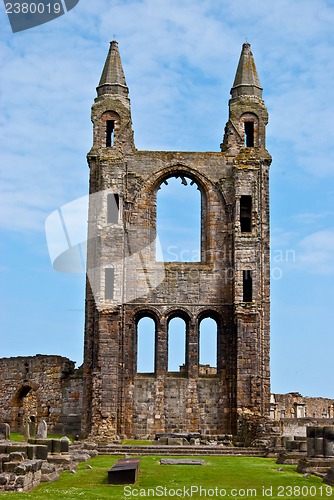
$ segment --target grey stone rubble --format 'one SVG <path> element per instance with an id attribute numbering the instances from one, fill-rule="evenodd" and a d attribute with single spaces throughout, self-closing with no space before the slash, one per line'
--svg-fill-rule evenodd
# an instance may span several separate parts
<path id="1" fill-rule="evenodd" d="M 228 434 L 216 435 L 203 435 L 200 433 L 157 433 L 152 445 L 157 445 L 162 446 L 166 445 L 171 446 L 190 446 L 188 445 L 197 446 L 201 445 L 222 446 L 231 446 L 232 444 L 233 436 Z"/>
<path id="2" fill-rule="evenodd" d="M 58 479 L 60 472 L 66 470 L 71 471 L 75 471 L 79 462 L 85 462 L 98 454 L 92 443 L 87 450 L 84 444 L 80 444 L 69 446 L 69 439 L 65 437 L 61 439 L 29 439 L 29 443 L 21 443 L 5 440 L 0 441 L 0 492 L 5 491 L 10 491 L 27 492 L 42 482 L 50 482 Z"/>

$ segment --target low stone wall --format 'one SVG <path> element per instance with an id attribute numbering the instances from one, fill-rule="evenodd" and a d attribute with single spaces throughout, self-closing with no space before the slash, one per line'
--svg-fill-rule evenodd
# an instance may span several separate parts
<path id="1" fill-rule="evenodd" d="M 86 449 L 84 444 L 79 444 L 69 447 L 69 442 L 66 437 L 60 440 L 50 439 L 44 439 L 30 440 L 30 443 L 18 443 L 6 441 L 0 441 L 0 493 L 4 491 L 9 491 L 26 492 L 37 486 L 42 482 L 49 482 L 57 480 L 61 471 L 66 470 L 74 471 L 79 462 L 85 462 L 98 454 L 94 445 L 87 445 L 89 449 Z"/>
<path id="2" fill-rule="evenodd" d="M 33 460 L 23 459 L 23 454 L 13 453 L 6 457 L 1 457 L 1 469 L 4 471 L 0 473 L 0 491 L 12 491 L 25 492 L 29 491 L 40 484 L 42 476 L 42 460 Z M 18 461 L 18 455 L 22 455 L 22 459 Z"/>

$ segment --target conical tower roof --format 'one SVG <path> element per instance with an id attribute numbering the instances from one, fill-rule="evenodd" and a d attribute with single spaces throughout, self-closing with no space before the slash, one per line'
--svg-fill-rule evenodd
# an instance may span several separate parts
<path id="1" fill-rule="evenodd" d="M 128 95 L 128 89 L 125 78 L 121 60 L 118 48 L 118 42 L 114 40 L 111 43 L 104 67 L 97 90 L 98 96 L 106 94 L 118 94 L 127 97 Z"/>
<path id="2" fill-rule="evenodd" d="M 239 97 L 243 95 L 253 95 L 257 97 L 262 98 L 262 88 L 259 79 L 253 55 L 251 51 L 251 47 L 249 43 L 244 43 L 243 46 L 234 82 L 231 92 L 232 98 Z"/>

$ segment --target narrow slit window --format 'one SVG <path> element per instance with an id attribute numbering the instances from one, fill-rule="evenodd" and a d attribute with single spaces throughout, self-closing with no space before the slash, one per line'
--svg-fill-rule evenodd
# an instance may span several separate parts
<path id="1" fill-rule="evenodd" d="M 168 372 L 174 372 L 185 373 L 186 369 L 186 323 L 181 317 L 175 317 L 169 321 L 168 328 Z"/>
<path id="2" fill-rule="evenodd" d="M 107 120 L 106 123 L 106 147 L 113 147 L 114 145 L 114 129 L 115 121 L 113 120 Z"/>
<path id="3" fill-rule="evenodd" d="M 105 299 L 108 300 L 113 300 L 114 296 L 114 268 L 106 268 L 105 271 Z"/>
<path id="4" fill-rule="evenodd" d="M 252 287 L 253 289 L 252 276 L 252 271 L 250 270 L 244 270 L 243 273 L 243 302 L 252 302 L 252 298 L 253 292 Z"/>
<path id="5" fill-rule="evenodd" d="M 240 222 L 241 232 L 251 232 L 252 230 L 252 197 L 250 196 L 241 196 L 240 201 Z"/>
<path id="6" fill-rule="evenodd" d="M 213 319 L 209 317 L 202 319 L 199 326 L 199 371 L 200 375 L 204 375 L 209 374 L 213 375 L 217 373 L 217 351 L 218 329 L 217 322 Z"/>
<path id="7" fill-rule="evenodd" d="M 119 196 L 118 194 L 110 193 L 107 197 L 107 223 L 110 223 L 117 224 L 119 219 Z"/>
<path id="8" fill-rule="evenodd" d="M 246 147 L 254 147 L 254 122 L 252 121 L 246 121 L 244 124 L 245 148 Z"/>

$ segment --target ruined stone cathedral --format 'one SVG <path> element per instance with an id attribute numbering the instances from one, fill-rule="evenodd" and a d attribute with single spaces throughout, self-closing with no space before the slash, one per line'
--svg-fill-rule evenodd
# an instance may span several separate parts
<path id="1" fill-rule="evenodd" d="M 111 438 L 116 436 L 145 437 L 168 432 L 235 433 L 242 414 L 268 416 L 270 400 L 269 343 L 270 274 L 269 267 L 269 167 L 272 159 L 266 149 L 265 136 L 268 114 L 262 96 L 262 90 L 249 43 L 243 45 L 229 101 L 229 117 L 219 152 L 202 152 L 141 151 L 136 149 L 132 126 L 130 102 L 117 42 L 112 41 L 92 108 L 94 135 L 93 145 L 88 154 L 90 173 L 85 343 L 84 347 L 83 434 Z M 201 194 L 201 247 L 199 262 L 163 262 L 157 259 L 157 192 L 172 177 L 196 184 Z M 144 317 L 154 321 L 154 369 L 149 373 L 139 372 L 137 361 L 139 339 L 138 324 Z M 181 318 L 185 325 L 185 361 L 178 371 L 169 371 L 169 327 L 173 318 Z M 215 367 L 203 367 L 200 363 L 200 325 L 207 318 L 211 318 L 217 325 L 216 347 L 217 361 Z"/>

